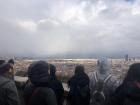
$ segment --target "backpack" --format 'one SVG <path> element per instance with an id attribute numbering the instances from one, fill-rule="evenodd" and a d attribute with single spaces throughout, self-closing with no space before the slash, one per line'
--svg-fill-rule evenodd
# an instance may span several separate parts
<path id="1" fill-rule="evenodd" d="M 95 89 L 92 94 L 92 104 L 95 105 L 104 105 L 105 103 L 106 97 L 104 92 L 104 88 L 106 85 L 106 84 L 111 77 L 111 75 L 109 75 L 103 80 L 102 80 L 98 78 L 97 77 L 97 72 L 94 73 L 95 83 Z"/>

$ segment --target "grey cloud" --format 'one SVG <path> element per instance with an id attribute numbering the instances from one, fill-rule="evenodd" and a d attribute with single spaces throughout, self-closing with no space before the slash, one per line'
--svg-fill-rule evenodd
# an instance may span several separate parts
<path id="1" fill-rule="evenodd" d="M 83 57 L 106 56 L 121 56 L 127 53 L 133 56 L 138 56 L 140 52 L 140 48 L 138 46 L 140 43 L 140 29 L 139 31 L 140 23 L 139 19 L 140 17 L 140 12 L 139 14 L 140 6 L 138 0 L 135 0 L 135 2 L 131 3 L 125 0 L 106 0 L 106 2 L 103 0 L 51 0 L 38 0 L 40 1 L 28 0 L 21 1 L 17 0 L 4 0 L 6 1 L 0 1 L 1 10 L 0 8 L 1 15 L 0 18 L 0 45 L 1 49 L 0 51 L 2 56 L 31 56 L 38 57 L 36 56 L 59 57 Z M 135 6 L 137 11 L 133 14 L 133 10 L 135 10 Z"/>

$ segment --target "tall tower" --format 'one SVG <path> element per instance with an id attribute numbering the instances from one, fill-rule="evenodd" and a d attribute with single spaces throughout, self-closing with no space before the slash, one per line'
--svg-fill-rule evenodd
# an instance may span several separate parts
<path id="1" fill-rule="evenodd" d="M 129 59 L 129 57 L 127 53 L 125 56 L 125 61 L 128 61 Z"/>

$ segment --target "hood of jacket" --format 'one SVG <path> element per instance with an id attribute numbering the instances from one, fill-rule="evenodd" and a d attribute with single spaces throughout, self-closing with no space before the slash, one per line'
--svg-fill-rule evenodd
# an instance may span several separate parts
<path id="1" fill-rule="evenodd" d="M 36 62 L 30 65 L 29 69 L 28 70 L 28 76 L 33 84 L 36 86 L 47 86 L 49 81 L 48 67 L 48 63 L 47 63 L 44 61 L 40 61 Z"/>

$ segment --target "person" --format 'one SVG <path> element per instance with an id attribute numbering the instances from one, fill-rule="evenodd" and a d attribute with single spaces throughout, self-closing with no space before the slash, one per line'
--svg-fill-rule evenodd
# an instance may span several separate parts
<path id="1" fill-rule="evenodd" d="M 17 90 L 16 86 L 13 80 L 12 80 L 7 77 L 8 73 L 11 68 L 11 65 L 9 63 L 5 63 L 1 65 L 0 66 L 0 104 L 3 105 L 19 105 L 20 103 Z"/>
<path id="2" fill-rule="evenodd" d="M 0 60 L 0 65 L 4 64 L 5 62 L 5 60 Z"/>
<path id="3" fill-rule="evenodd" d="M 14 59 L 9 59 L 8 62 L 11 66 L 11 68 L 9 72 L 9 78 L 13 79 L 14 80 L 15 71 L 14 68 L 14 63 L 15 65 Z"/>
<path id="4" fill-rule="evenodd" d="M 90 104 L 93 105 L 105 105 L 108 101 L 109 99 L 112 95 L 118 85 L 117 81 L 114 76 L 111 75 L 110 70 L 110 66 L 109 62 L 107 58 L 100 58 L 102 59 L 98 59 L 97 64 L 97 71 L 96 71 L 92 73 L 91 72 L 89 76 L 90 78 L 90 93 L 91 97 Z"/>
<path id="5" fill-rule="evenodd" d="M 89 79 L 88 75 L 84 72 L 84 66 L 82 65 L 77 65 L 75 69 L 75 75 L 69 79 L 71 80 L 68 81 L 68 85 L 70 88 L 70 90 L 68 94 L 68 100 L 70 104 L 71 105 L 89 105 L 90 99 L 90 94 L 89 83 Z"/>
<path id="6" fill-rule="evenodd" d="M 57 105 L 57 102 L 56 97 L 54 91 L 50 88 L 49 87 L 49 79 L 48 66 L 49 64 L 44 61 L 38 61 L 36 62 L 35 62 L 29 66 L 28 71 L 28 75 L 30 83 L 27 84 L 24 90 L 24 96 L 25 104 L 28 105 Z"/>
<path id="7" fill-rule="evenodd" d="M 50 64 L 50 81 L 49 85 L 51 89 L 55 92 L 57 100 L 58 105 L 63 105 L 64 99 L 64 89 L 61 82 L 58 80 L 55 73 L 56 73 L 56 67 L 54 65 Z"/>
<path id="8" fill-rule="evenodd" d="M 125 75 L 125 79 L 124 79 L 122 84 L 118 87 L 114 93 L 112 98 L 110 100 L 107 105 L 140 105 L 140 63 L 134 63 L 136 64 L 132 64 L 129 69 L 126 76 Z"/>

